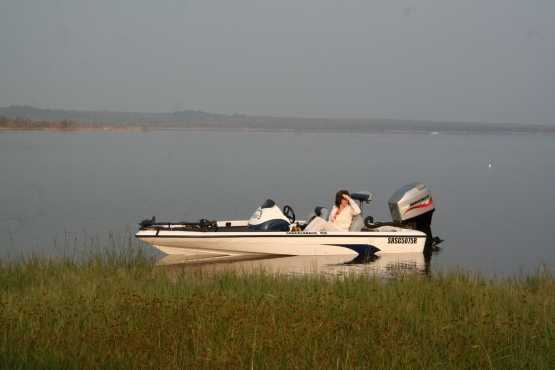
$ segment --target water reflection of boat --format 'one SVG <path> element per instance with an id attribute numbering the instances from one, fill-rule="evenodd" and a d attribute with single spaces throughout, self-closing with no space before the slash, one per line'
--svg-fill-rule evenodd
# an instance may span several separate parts
<path id="1" fill-rule="evenodd" d="M 372 275 L 384 277 L 410 273 L 428 273 L 428 262 L 423 253 L 399 253 L 397 254 L 388 254 L 364 259 L 350 255 L 308 256 L 274 256 L 270 258 L 239 258 L 213 254 L 197 255 L 169 255 L 158 261 L 158 265 L 181 269 L 200 270 L 204 272 L 231 272 L 250 273 L 263 272 L 273 274 L 297 275 L 318 274 L 333 276 L 364 275 Z"/>
<path id="2" fill-rule="evenodd" d="M 343 273 L 366 274 L 373 274 L 383 276 L 392 276 L 409 273 L 428 273 L 429 269 L 430 257 L 422 253 L 401 253 L 397 254 L 390 254 L 378 256 L 374 258 L 363 260 L 365 259 L 356 258 L 340 267 Z"/>

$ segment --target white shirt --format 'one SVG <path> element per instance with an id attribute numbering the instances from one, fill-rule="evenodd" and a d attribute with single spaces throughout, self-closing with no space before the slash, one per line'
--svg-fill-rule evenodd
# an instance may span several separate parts
<path id="1" fill-rule="evenodd" d="M 343 231 L 348 231 L 351 225 L 353 217 L 362 213 L 359 207 L 353 199 L 349 197 L 348 200 L 350 204 L 343 209 L 340 213 L 338 207 L 335 206 L 333 207 L 329 217 L 329 221 L 335 226 Z"/>

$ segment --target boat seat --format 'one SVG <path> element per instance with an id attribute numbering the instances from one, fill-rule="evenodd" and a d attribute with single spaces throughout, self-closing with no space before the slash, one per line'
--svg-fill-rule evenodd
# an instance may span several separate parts
<path id="1" fill-rule="evenodd" d="M 349 231 L 354 232 L 360 232 L 364 226 L 364 220 L 361 214 L 358 215 L 353 217 L 353 218 Z"/>
<path id="2" fill-rule="evenodd" d="M 314 212 L 315 215 L 322 218 L 327 221 L 329 216 L 329 212 L 328 208 L 320 206 L 316 206 L 318 207 L 315 207 Z"/>
<path id="3" fill-rule="evenodd" d="M 308 217 L 304 225 L 301 226 L 302 229 L 306 228 L 310 222 L 314 220 L 314 218 L 319 217 L 323 218 L 324 220 L 328 221 L 329 214 L 329 210 L 325 207 L 320 206 L 316 206 L 312 214 Z"/>

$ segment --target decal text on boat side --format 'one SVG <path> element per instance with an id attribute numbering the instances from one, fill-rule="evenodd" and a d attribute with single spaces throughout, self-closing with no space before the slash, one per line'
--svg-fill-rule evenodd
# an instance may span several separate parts
<path id="1" fill-rule="evenodd" d="M 323 231 L 319 232 L 299 231 L 290 231 L 286 233 L 290 235 L 327 235 L 327 232 Z"/>
<path id="2" fill-rule="evenodd" d="M 416 244 L 417 242 L 417 238 L 415 237 L 400 237 L 397 236 L 393 237 L 388 237 L 388 244 Z"/>

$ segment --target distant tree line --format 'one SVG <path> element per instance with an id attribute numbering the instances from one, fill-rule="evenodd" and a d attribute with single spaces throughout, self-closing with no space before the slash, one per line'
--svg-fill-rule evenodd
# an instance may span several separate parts
<path id="1" fill-rule="evenodd" d="M 132 124 L 125 125 L 117 124 L 95 123 L 88 123 L 65 119 L 59 120 L 34 120 L 26 118 L 16 117 L 13 118 L 0 115 L 0 130 L 42 130 L 65 131 L 90 130 L 100 130 L 123 131 L 131 129 L 147 130 L 146 125 Z"/>
<path id="2" fill-rule="evenodd" d="M 153 121 L 147 121 L 143 118 L 137 121 L 105 123 L 67 119 L 32 119 L 15 116 L 7 116 L 0 111 L 0 129 L 9 130 L 45 130 L 62 131 L 95 130 L 123 131 L 134 130 L 146 131 L 162 129 L 262 130 L 310 131 L 347 132 L 395 132 L 399 131 L 422 132 L 487 133 L 509 132 L 514 133 L 555 133 L 555 125 L 535 125 L 482 123 L 472 122 L 437 122 L 382 119 L 327 119 L 233 115 L 229 116 L 217 115 L 194 111 L 178 112 L 174 114 L 172 120 L 158 121 L 160 117 L 152 115 Z"/>
<path id="3" fill-rule="evenodd" d="M 95 125 L 86 124 L 86 125 L 70 120 L 44 121 L 45 120 L 37 121 L 19 117 L 13 118 L 9 118 L 4 116 L 0 116 L 0 128 L 7 129 L 15 129 L 32 130 L 41 129 L 66 130 L 68 131 L 83 128 L 91 127 Z"/>

